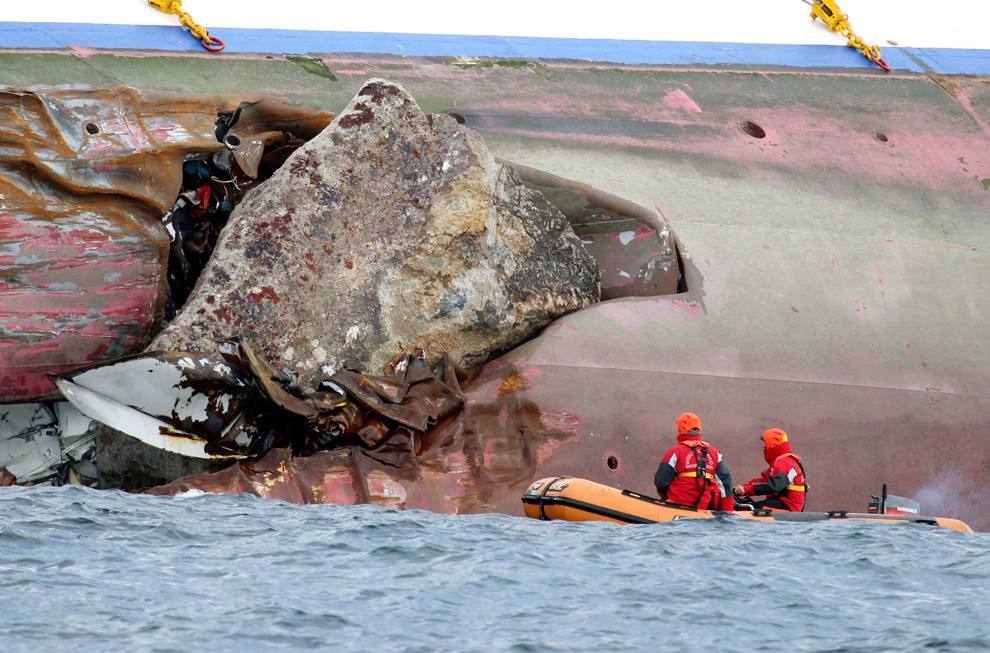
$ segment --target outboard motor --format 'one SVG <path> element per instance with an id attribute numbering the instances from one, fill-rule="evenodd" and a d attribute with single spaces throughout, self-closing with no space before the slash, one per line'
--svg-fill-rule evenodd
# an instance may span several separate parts
<path id="1" fill-rule="evenodd" d="M 887 484 L 883 484 L 882 489 L 882 494 L 879 496 L 873 495 L 869 504 L 867 512 L 871 514 L 882 514 L 895 515 L 916 516 L 920 514 L 920 504 L 913 499 L 887 494 Z"/>

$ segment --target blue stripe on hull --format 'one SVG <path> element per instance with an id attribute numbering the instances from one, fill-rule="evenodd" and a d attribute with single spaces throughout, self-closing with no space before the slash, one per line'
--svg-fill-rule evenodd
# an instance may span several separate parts
<path id="1" fill-rule="evenodd" d="M 211 31 L 226 42 L 228 52 L 313 53 L 347 52 L 360 53 L 381 53 L 412 56 L 476 56 L 586 60 L 627 64 L 784 66 L 807 68 L 873 68 L 859 53 L 842 45 L 787 45 L 699 42 L 665 42 L 624 40 L 406 34 L 229 28 L 215 27 Z M 196 41 L 180 27 L 59 23 L 22 23 L 0 22 L 0 48 L 62 48 L 77 46 L 96 48 L 180 51 L 201 51 Z M 887 48 L 882 51 L 893 69 L 950 74 L 990 75 L 990 50 L 976 50 L 941 48 Z"/>

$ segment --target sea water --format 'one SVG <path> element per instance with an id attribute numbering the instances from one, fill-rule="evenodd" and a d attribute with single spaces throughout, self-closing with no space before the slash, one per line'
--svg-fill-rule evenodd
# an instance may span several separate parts
<path id="1" fill-rule="evenodd" d="M 504 515 L 451 516 L 370 506 L 300 506 L 246 496 L 199 494 L 165 498 L 79 488 L 15 488 L 0 489 L 0 651 L 256 651 L 260 650 L 407 651 L 954 651 L 990 649 L 990 536 L 967 535 L 921 525 L 753 523 L 730 519 L 640 526 L 538 521 Z"/>

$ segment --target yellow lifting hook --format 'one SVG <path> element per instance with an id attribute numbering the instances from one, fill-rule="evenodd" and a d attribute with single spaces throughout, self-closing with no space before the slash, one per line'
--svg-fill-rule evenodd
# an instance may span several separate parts
<path id="1" fill-rule="evenodd" d="M 847 45 L 860 51 L 869 61 L 886 71 L 890 70 L 888 64 L 882 59 L 878 45 L 869 46 L 857 35 L 853 31 L 849 23 L 849 18 L 847 14 L 842 13 L 834 0 L 802 0 L 811 7 L 811 17 L 821 19 L 831 32 L 839 33 L 847 39 Z"/>
<path id="2" fill-rule="evenodd" d="M 177 16 L 180 24 L 189 30 L 193 36 L 200 40 L 203 48 L 211 52 L 221 52 L 225 46 L 224 42 L 218 38 L 211 36 L 203 26 L 195 22 L 190 15 L 182 9 L 182 0 L 147 0 L 150 6 L 164 13 Z"/>

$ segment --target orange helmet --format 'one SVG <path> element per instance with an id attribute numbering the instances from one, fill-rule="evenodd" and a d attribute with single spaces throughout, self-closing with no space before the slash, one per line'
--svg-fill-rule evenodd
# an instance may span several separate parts
<path id="1" fill-rule="evenodd" d="M 787 433 L 781 429 L 777 428 L 772 428 L 767 430 L 762 434 L 762 438 L 765 448 L 772 448 L 777 447 L 789 441 Z"/>
<path id="2" fill-rule="evenodd" d="M 683 435 L 693 431 L 700 433 L 702 427 L 700 418 L 694 413 L 687 412 L 679 416 L 676 421 L 677 430 L 679 435 Z"/>

